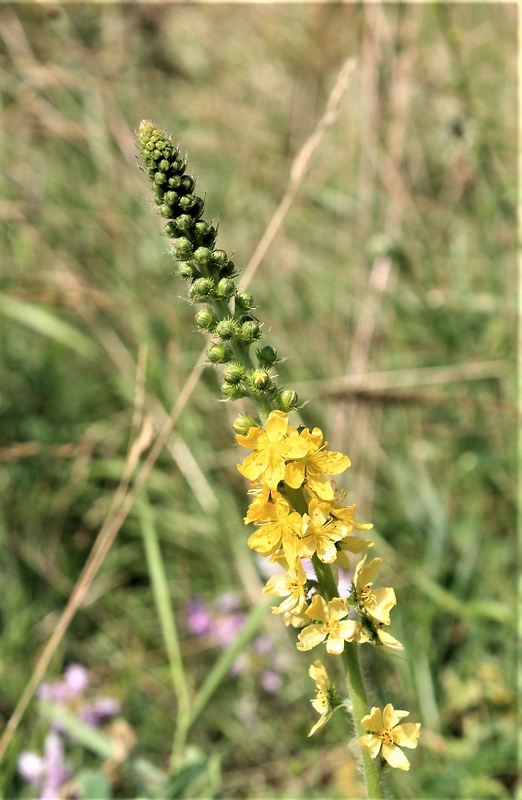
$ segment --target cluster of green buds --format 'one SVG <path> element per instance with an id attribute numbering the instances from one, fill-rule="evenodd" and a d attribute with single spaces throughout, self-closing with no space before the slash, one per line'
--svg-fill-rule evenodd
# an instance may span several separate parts
<path id="1" fill-rule="evenodd" d="M 186 173 L 186 161 L 165 131 L 159 129 L 150 121 L 142 121 L 138 135 L 138 145 L 145 169 L 152 183 L 157 211 L 166 219 L 165 234 L 173 240 L 173 256 L 178 261 L 178 274 L 189 283 L 188 301 L 204 305 L 194 316 L 198 330 L 211 336 L 212 340 L 206 352 L 209 364 L 223 366 L 221 391 L 227 400 L 250 398 L 264 419 L 272 409 L 289 412 L 299 407 L 296 392 L 277 386 L 274 367 L 280 360 L 276 351 L 269 345 L 259 346 L 263 328 L 254 314 L 254 302 L 251 294 L 239 291 L 235 280 L 237 273 L 234 263 L 224 250 L 215 248 L 217 229 L 213 224 L 202 219 L 204 199 L 195 193 L 195 179 Z M 246 413 L 237 419 L 234 427 L 238 433 L 246 433 L 256 420 Z M 255 361 L 251 354 L 251 347 L 256 344 Z"/>

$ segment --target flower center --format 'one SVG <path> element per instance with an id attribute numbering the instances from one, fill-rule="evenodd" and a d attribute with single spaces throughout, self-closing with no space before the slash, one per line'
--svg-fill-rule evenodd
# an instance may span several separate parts
<path id="1" fill-rule="evenodd" d="M 393 740 L 392 735 L 390 729 L 386 728 L 382 728 L 379 732 L 378 735 L 381 740 L 383 744 L 389 745 L 393 744 Z"/>
<path id="2" fill-rule="evenodd" d="M 360 600 L 363 604 L 367 604 L 371 599 L 372 598 L 371 585 L 367 584 L 359 593 Z"/>

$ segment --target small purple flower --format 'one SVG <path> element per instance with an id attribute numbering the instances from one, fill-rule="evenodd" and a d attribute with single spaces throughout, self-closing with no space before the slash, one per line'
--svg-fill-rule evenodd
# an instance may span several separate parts
<path id="1" fill-rule="evenodd" d="M 18 771 L 26 780 L 39 789 L 39 800 L 56 800 L 64 783 L 71 777 L 72 773 L 64 764 L 64 752 L 61 738 L 54 732 L 49 732 L 46 737 L 44 743 L 44 756 L 40 757 L 36 753 L 28 752 L 21 752 L 18 761 Z"/>
<path id="2" fill-rule="evenodd" d="M 226 648 L 232 644 L 236 637 L 244 622 L 244 615 L 235 613 L 213 620 L 211 632 L 215 640 L 222 648 Z"/>
<path id="3" fill-rule="evenodd" d="M 283 680 L 279 674 L 272 670 L 265 670 L 260 673 L 260 683 L 263 689 L 267 692 L 273 694 L 277 693 L 281 688 L 283 684 Z"/>
<path id="4" fill-rule="evenodd" d="M 66 669 L 64 673 L 64 679 L 72 695 L 80 694 L 85 691 L 89 684 L 88 672 L 81 664 L 71 664 Z"/>
<path id="5" fill-rule="evenodd" d="M 208 634 L 212 629 L 212 618 L 205 605 L 199 598 L 192 598 L 188 601 L 186 610 L 187 618 L 187 627 L 190 633 L 194 635 L 199 635 Z"/>
<path id="6" fill-rule="evenodd" d="M 78 716 L 86 723 L 94 727 L 101 725 L 106 719 L 119 713 L 121 709 L 120 703 L 115 699 L 107 697 L 96 698 L 92 703 L 87 705 L 78 712 Z"/>
<path id="7" fill-rule="evenodd" d="M 77 664 L 70 664 L 65 671 L 63 677 L 54 682 L 41 684 L 38 690 L 38 695 L 39 699 L 52 703 L 61 703 L 72 697 L 82 693 L 87 687 L 89 682 L 87 670 L 81 665 Z"/>

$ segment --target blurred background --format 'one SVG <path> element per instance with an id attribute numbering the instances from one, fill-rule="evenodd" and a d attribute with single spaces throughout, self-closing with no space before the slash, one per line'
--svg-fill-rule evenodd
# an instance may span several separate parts
<path id="1" fill-rule="evenodd" d="M 168 439 L 53 659 L 45 680 L 56 680 L 71 663 L 87 668 L 91 695 L 116 698 L 123 749 L 150 766 L 139 781 L 129 764 L 107 764 L 96 746 L 67 740 L 65 759 L 73 777 L 86 769 L 98 788 L 81 796 L 154 796 L 153 767 L 171 776 L 160 797 L 362 798 L 348 727 L 340 712 L 311 740 L 306 735 L 315 720 L 308 666 L 320 653 L 297 653 L 295 635 L 268 613 L 255 615 L 264 582 L 263 566 L 248 548 L 243 520 L 247 502 L 231 425 L 239 409 L 219 401 L 219 374 L 204 366 L 203 341 L 170 256 L 146 177 L 138 168 L 133 135 L 144 117 L 173 132 L 206 199 L 205 218 L 220 221 L 218 244 L 244 269 L 287 188 L 293 161 L 318 124 L 342 64 L 352 55 L 356 62 L 337 118 L 323 136 L 293 203 L 250 284 L 269 342 L 286 358 L 279 379 L 308 402 L 300 414 L 305 424 L 321 426 L 333 449 L 348 453 L 353 467 L 338 480 L 361 520 L 374 522 L 375 554 L 386 559 L 380 585 L 394 585 L 398 600 L 390 630 L 406 647 L 399 659 L 362 648 L 372 703 L 408 709 L 423 728 L 410 773 L 389 775 L 388 796 L 399 798 L 508 798 L 515 794 L 515 390 L 516 8 L 515 4 L 322 4 L 3 5 L 0 11 L 1 102 L 0 129 L 0 493 L 1 573 L 0 728 L 8 721 L 61 614 L 121 485 L 130 487 L 164 420 L 182 393 L 195 366 L 200 378 Z M 0 795 L 11 798 L 40 796 L 16 768 L 21 750 L 42 755 L 50 724 L 36 701 L 25 712 L 0 768 Z M 180 732 L 180 685 L 186 687 L 189 704 L 247 619 L 252 634 L 189 730 Z M 178 637 L 183 669 L 174 676 L 169 626 Z M 163 568 L 168 595 L 157 598 Z M 172 608 L 176 624 L 159 619 Z M 141 449 L 128 456 L 141 431 Z"/>

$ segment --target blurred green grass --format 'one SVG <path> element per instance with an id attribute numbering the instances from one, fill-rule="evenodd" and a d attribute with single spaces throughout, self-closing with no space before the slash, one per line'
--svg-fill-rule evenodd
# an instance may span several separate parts
<path id="1" fill-rule="evenodd" d="M 371 519 L 399 599 L 392 632 L 407 646 L 404 660 L 365 655 L 375 703 L 389 699 L 423 722 L 423 736 L 409 775 L 393 775 L 390 791 L 399 798 L 511 798 L 515 783 L 515 387 L 516 8 L 511 5 L 140 5 L 3 6 L 0 10 L 1 105 L 0 298 L 0 468 L 3 596 L 0 719 L 7 721 L 90 551 L 120 480 L 132 436 L 138 358 L 146 365 L 145 411 L 155 420 L 176 401 L 204 346 L 169 256 L 145 178 L 137 169 L 133 136 L 142 117 L 172 130 L 207 196 L 206 215 L 220 221 L 219 243 L 244 267 L 287 186 L 290 164 L 319 119 L 341 63 L 352 54 L 358 61 L 338 118 L 322 141 L 305 181 L 251 286 L 271 342 L 289 359 L 280 367 L 281 380 L 311 399 L 301 412 L 304 422 L 321 426 L 334 447 L 348 453 L 354 464 L 342 483 L 362 520 Z M 218 656 L 186 632 L 185 603 L 194 594 L 211 601 L 224 592 L 239 591 L 246 609 L 261 593 L 262 584 L 241 523 L 246 501 L 230 425 L 236 410 L 217 402 L 217 376 L 203 369 L 200 382 L 147 482 L 191 691 L 196 690 Z M 264 628 L 290 661 L 280 693 L 268 695 L 252 670 L 228 680 L 193 729 L 189 741 L 200 753 L 213 755 L 206 783 L 185 796 L 254 797 L 356 797 L 355 769 L 343 721 L 334 718 L 318 742 L 305 738 L 312 720 L 306 657 L 293 651 L 292 637 L 271 617 Z M 91 590 L 92 598 L 77 614 L 52 667 L 81 660 L 105 692 L 120 696 L 140 754 L 166 769 L 176 722 L 176 704 L 142 544 L 139 513 L 132 511 Z M 29 796 L 15 770 L 17 749 L 41 745 L 42 732 L 30 707 L 3 765 L 0 795 Z M 130 797 L 135 790 L 122 779 L 114 796 Z M 344 375 L 361 375 L 358 386 L 342 382 Z"/>

